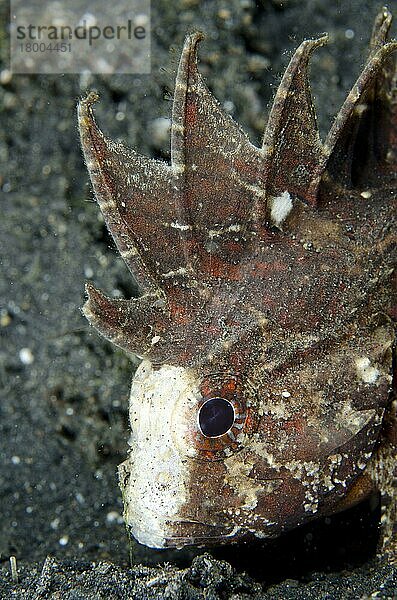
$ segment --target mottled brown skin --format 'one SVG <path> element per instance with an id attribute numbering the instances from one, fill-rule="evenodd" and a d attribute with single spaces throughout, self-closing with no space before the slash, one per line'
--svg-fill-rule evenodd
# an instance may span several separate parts
<path id="1" fill-rule="evenodd" d="M 79 104 L 80 131 L 85 158 L 100 208 L 122 256 L 140 286 L 141 297 L 130 300 L 109 299 L 89 284 L 85 315 L 103 336 L 128 351 L 148 359 L 159 368 L 164 363 L 189 369 L 200 379 L 201 402 L 216 396 L 228 398 L 240 418 L 230 436 L 205 437 L 197 426 L 196 417 L 200 404 L 192 409 L 190 439 L 198 454 L 185 460 L 190 472 L 189 494 L 167 545 L 226 543 L 242 538 L 276 536 L 311 519 L 347 508 L 379 488 L 388 507 L 384 520 L 388 548 L 393 548 L 392 528 L 396 517 L 396 500 L 394 496 L 397 430 L 391 391 L 395 308 L 395 282 L 392 278 L 396 247 L 397 115 L 395 42 L 386 42 L 392 15 L 383 8 L 375 22 L 368 61 L 339 113 L 324 144 L 320 140 L 307 76 L 310 53 L 326 42 L 326 37 L 303 42 L 292 58 L 274 100 L 261 149 L 254 146 L 208 91 L 197 69 L 196 47 L 202 35 L 196 33 L 186 39 L 176 82 L 172 120 L 171 165 L 143 157 L 105 138 L 93 119 L 92 104 L 98 99 L 92 94 Z M 285 191 L 293 204 L 282 219 L 276 210 Z"/>

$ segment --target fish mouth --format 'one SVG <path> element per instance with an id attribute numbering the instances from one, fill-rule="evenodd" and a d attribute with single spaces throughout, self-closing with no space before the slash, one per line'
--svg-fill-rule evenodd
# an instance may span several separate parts
<path id="1" fill-rule="evenodd" d="M 219 536 L 210 536 L 189 537 L 185 536 L 171 537 L 166 539 L 163 548 L 171 548 L 180 549 L 187 546 L 204 547 L 218 546 L 225 545 L 231 543 L 232 538 L 228 535 Z"/>
<path id="2" fill-rule="evenodd" d="M 137 530 L 130 526 L 130 532 L 138 542 L 147 546 L 155 548 L 172 548 L 179 549 L 186 546 L 206 546 L 221 545 L 229 543 L 237 538 L 240 528 L 232 525 L 217 525 L 205 523 L 195 520 L 167 520 L 163 531 Z"/>
<path id="3" fill-rule="evenodd" d="M 201 523 L 197 521 L 179 521 L 180 530 L 180 534 L 167 537 L 165 541 L 165 547 L 169 548 L 173 547 L 177 548 L 191 545 L 198 546 L 207 546 L 220 545 L 229 543 L 233 540 L 237 539 L 240 527 L 229 525 L 217 525 Z"/>

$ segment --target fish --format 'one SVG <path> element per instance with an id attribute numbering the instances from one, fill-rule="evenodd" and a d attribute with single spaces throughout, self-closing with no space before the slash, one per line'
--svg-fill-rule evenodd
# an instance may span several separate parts
<path id="1" fill-rule="evenodd" d="M 396 309 L 395 302 L 397 135 L 396 41 L 388 41 L 392 14 L 384 7 L 375 18 L 367 62 L 335 119 L 325 141 L 320 139 L 308 76 L 311 55 L 327 42 L 327 35 L 303 41 L 293 55 L 273 100 L 261 147 L 256 147 L 208 89 L 198 68 L 198 46 L 204 34 L 195 31 L 185 39 L 176 79 L 172 111 L 170 163 L 146 157 L 103 134 L 96 123 L 93 108 L 99 95 L 92 91 L 78 103 L 78 118 L 83 154 L 98 204 L 118 250 L 139 288 L 137 298 L 111 298 L 87 282 L 84 315 L 101 336 L 141 360 L 133 378 L 129 406 L 131 437 L 128 458 L 118 467 L 127 529 L 139 543 L 155 548 L 219 545 L 275 537 L 312 520 L 342 511 L 378 491 L 382 499 L 383 547 L 395 555 L 397 422 L 395 396 L 392 391 Z"/>

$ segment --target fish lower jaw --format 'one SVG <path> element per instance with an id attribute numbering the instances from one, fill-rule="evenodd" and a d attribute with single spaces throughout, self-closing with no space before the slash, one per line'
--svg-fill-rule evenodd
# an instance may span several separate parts
<path id="1" fill-rule="evenodd" d="M 238 535 L 240 528 L 235 526 L 221 526 L 217 527 L 212 525 L 204 526 L 200 534 L 192 530 L 195 523 L 190 524 L 182 520 L 162 519 L 161 522 L 156 515 L 145 515 L 145 528 L 136 523 L 130 523 L 126 520 L 127 527 L 130 533 L 135 539 L 139 543 L 149 547 L 157 549 L 170 548 L 180 549 L 187 546 L 194 546 L 198 547 L 211 546 L 217 546 L 230 543 L 237 540 Z M 214 528 L 218 530 L 215 534 Z M 179 534 L 176 533 L 179 528 Z"/>

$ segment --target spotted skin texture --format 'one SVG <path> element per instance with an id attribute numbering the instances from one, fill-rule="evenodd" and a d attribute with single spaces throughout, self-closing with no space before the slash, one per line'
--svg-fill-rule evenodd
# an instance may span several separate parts
<path id="1" fill-rule="evenodd" d="M 98 97 L 92 93 L 79 103 L 79 122 L 83 151 L 98 203 L 119 251 L 138 284 L 141 296 L 130 300 L 111 299 L 88 283 L 84 314 L 99 333 L 123 349 L 142 358 L 132 386 L 130 405 L 131 452 L 119 470 L 127 526 L 139 542 L 155 547 L 220 544 L 279 535 L 310 520 L 345 509 L 379 489 L 383 500 L 384 547 L 394 555 L 396 423 L 392 389 L 395 285 L 393 281 L 396 239 L 397 96 L 395 54 L 397 43 L 387 41 L 392 15 L 382 8 L 375 21 L 367 63 L 341 109 L 324 143 L 320 138 L 307 76 L 311 53 L 326 43 L 327 37 L 304 41 L 293 56 L 276 94 L 261 148 L 253 146 L 243 131 L 223 110 L 206 86 L 197 68 L 197 47 L 202 34 L 188 35 L 183 49 L 175 86 L 171 138 L 171 165 L 145 157 L 105 137 L 95 122 L 92 107 Z M 235 416 L 232 427 L 219 435 L 204 435 L 199 424 L 200 407 L 211 398 L 222 398 Z"/>

